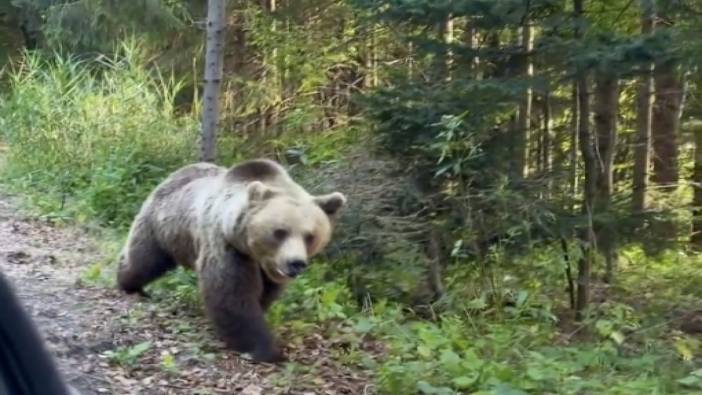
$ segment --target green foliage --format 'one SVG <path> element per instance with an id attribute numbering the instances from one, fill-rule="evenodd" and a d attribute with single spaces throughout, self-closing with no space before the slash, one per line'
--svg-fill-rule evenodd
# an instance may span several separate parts
<path id="1" fill-rule="evenodd" d="M 657 308 L 646 315 L 624 303 L 606 303 L 598 308 L 598 317 L 588 324 L 593 330 L 592 335 L 577 339 L 586 328 L 564 329 L 569 326 L 555 317 L 551 301 L 561 292 L 557 285 L 560 281 L 553 265 L 545 260 L 559 261 L 558 249 L 536 251 L 523 261 L 501 268 L 496 277 L 502 278 L 497 291 L 507 296 L 498 303 L 485 294 L 476 298 L 460 293 L 473 287 L 480 296 L 481 279 L 464 267 L 456 267 L 448 277 L 460 285 L 449 283 L 450 293 L 445 297 L 454 299 L 453 307 L 434 321 L 423 320 L 395 305 L 382 300 L 366 306 L 365 312 L 355 312 L 346 286 L 334 276 L 335 267 L 325 263 L 313 266 L 311 271 L 293 283 L 280 303 L 274 305 L 269 315 L 272 325 L 290 327 L 297 333 L 322 328 L 330 337 L 348 340 L 356 346 L 369 338 L 382 339 L 389 348 L 388 353 L 366 361 L 353 346 L 337 357 L 375 371 L 380 393 L 456 394 L 461 393 L 500 394 L 552 393 L 565 394 L 597 393 L 616 394 L 652 393 L 669 394 L 694 394 L 699 383 L 697 367 L 685 355 L 698 355 L 701 346 L 688 337 L 676 338 L 669 335 L 670 330 Z M 691 269 L 695 267 L 695 260 L 680 258 L 677 266 Z M 529 276 L 512 267 L 540 268 Z M 631 267 L 632 274 L 651 272 L 645 267 Z"/>
<path id="2" fill-rule="evenodd" d="M 305 275 L 291 284 L 283 299 L 284 303 L 277 303 L 273 305 L 268 313 L 268 317 L 273 325 L 287 324 L 304 326 L 304 321 L 321 322 L 340 320 L 346 320 L 354 311 L 354 304 L 349 291 L 344 284 L 337 282 L 326 282 L 323 277 L 328 276 L 327 268 L 323 266 L 328 264 L 320 262 L 312 265 Z"/>
<path id="3" fill-rule="evenodd" d="M 201 300 L 196 275 L 194 271 L 178 267 L 175 271 L 151 284 L 149 288 L 154 290 L 154 296 L 164 300 L 169 300 L 186 305 L 192 308 L 200 306 Z"/>
<path id="4" fill-rule="evenodd" d="M 127 368 L 135 367 L 141 356 L 150 349 L 152 345 L 148 340 L 131 346 L 118 347 L 117 349 L 105 352 L 105 355 L 109 358 L 111 362 Z"/>
<path id="5" fill-rule="evenodd" d="M 159 180 L 176 167 L 192 161 L 197 124 L 194 119 L 174 115 L 173 99 L 179 88 L 177 81 L 141 69 L 138 48 L 126 45 L 111 61 L 81 62 L 58 56 L 49 60 L 37 55 L 28 55 L 24 63 L 11 74 L 12 94 L 0 102 L 0 129 L 9 145 L 8 166 L 4 170 L 7 180 L 13 185 L 29 192 L 37 205 L 49 216 L 84 220 L 96 218 L 106 224 L 125 226 L 130 222 L 142 201 Z"/>

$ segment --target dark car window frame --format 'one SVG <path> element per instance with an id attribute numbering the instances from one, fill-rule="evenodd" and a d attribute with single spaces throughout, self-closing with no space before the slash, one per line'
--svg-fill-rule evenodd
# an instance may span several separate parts
<path id="1" fill-rule="evenodd" d="M 48 352 L 38 331 L 28 314 L 23 309 L 8 280 L 0 272 L 0 381 L 4 382 L 5 389 L 0 383 L 0 390 L 4 390 L 13 395 L 67 395 L 72 393 L 63 381 L 53 360 Z"/>

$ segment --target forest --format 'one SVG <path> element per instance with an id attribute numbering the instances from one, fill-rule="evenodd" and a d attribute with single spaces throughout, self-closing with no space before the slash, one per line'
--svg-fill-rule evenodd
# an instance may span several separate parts
<path id="1" fill-rule="evenodd" d="M 50 303 L 79 317 L 81 302 L 100 306 L 75 322 L 100 322 L 100 329 L 79 329 L 98 346 L 83 346 L 82 354 L 54 351 L 61 367 L 101 377 L 79 387 L 84 393 L 203 394 L 235 393 L 252 394 L 702 394 L 702 85 L 702 0 L 219 0 L 199 0 L 0 0 L 0 240 L 0 269 L 22 289 L 41 269 L 62 281 L 56 297 L 37 295 L 27 303 Z M 225 166 L 260 156 L 278 161 L 307 189 L 319 194 L 339 189 L 349 198 L 328 248 L 267 313 L 268 322 L 288 347 L 290 362 L 272 367 L 250 364 L 221 349 L 203 317 L 196 275 L 180 268 L 151 286 L 152 299 L 127 299 L 115 291 L 116 256 L 144 199 L 172 170 L 204 159 Z M 213 2 L 221 4 L 223 15 L 221 76 L 206 76 L 208 25 L 211 31 Z M 212 81 L 216 81 L 216 125 L 206 121 Z M 46 332 L 61 323 L 38 320 Z M 37 283 L 24 293 L 44 292 Z"/>

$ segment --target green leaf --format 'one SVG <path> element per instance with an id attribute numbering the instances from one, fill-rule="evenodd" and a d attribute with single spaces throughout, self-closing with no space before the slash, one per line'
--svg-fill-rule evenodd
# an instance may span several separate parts
<path id="1" fill-rule="evenodd" d="M 684 361 L 691 361 L 693 357 L 693 353 L 690 349 L 687 343 L 682 340 L 677 340 L 675 343 L 675 347 L 681 357 Z"/>
<path id="2" fill-rule="evenodd" d="M 526 301 L 528 297 L 528 292 L 524 290 L 521 290 L 518 294 L 516 302 L 516 306 L 518 307 L 522 307 Z"/>
<path id="3" fill-rule="evenodd" d="M 134 358 L 138 357 L 145 352 L 151 347 L 151 342 L 149 341 L 145 341 L 134 346 L 129 349 L 127 355 L 130 358 Z"/>
<path id="4" fill-rule="evenodd" d="M 620 345 L 624 342 L 625 338 L 625 337 L 621 332 L 617 331 L 613 331 L 610 335 L 610 338 L 618 344 Z"/>
<path id="5" fill-rule="evenodd" d="M 453 379 L 452 382 L 455 387 L 459 389 L 464 390 L 468 389 L 477 383 L 479 376 L 477 373 L 470 376 L 461 376 Z"/>
<path id="6" fill-rule="evenodd" d="M 528 395 L 527 393 L 519 389 L 517 389 L 508 384 L 500 384 L 495 387 L 494 391 L 493 391 L 495 395 Z"/>
<path id="7" fill-rule="evenodd" d="M 441 352 L 440 361 L 443 368 L 450 372 L 455 372 L 460 371 L 461 365 L 461 359 L 458 354 L 457 354 L 451 350 L 445 350 Z"/>
<path id="8" fill-rule="evenodd" d="M 453 392 L 450 388 L 442 387 L 437 387 L 425 381 L 419 381 L 417 384 L 417 388 L 422 394 L 433 395 L 446 395 L 453 394 Z"/>
<path id="9" fill-rule="evenodd" d="M 360 334 L 364 334 L 369 332 L 373 329 L 375 325 L 373 321 L 364 317 L 358 320 L 354 326 L 354 330 Z"/>
<path id="10" fill-rule="evenodd" d="M 430 358 L 432 355 L 432 351 L 428 346 L 424 345 L 419 345 L 417 348 L 417 350 L 418 354 L 424 358 Z"/>
<path id="11" fill-rule="evenodd" d="M 702 369 L 694 371 L 688 376 L 684 378 L 678 380 L 677 382 L 681 384 L 689 387 L 693 387 L 702 388 Z"/>

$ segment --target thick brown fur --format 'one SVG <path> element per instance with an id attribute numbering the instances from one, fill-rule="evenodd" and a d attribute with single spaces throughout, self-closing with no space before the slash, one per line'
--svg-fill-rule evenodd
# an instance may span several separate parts
<path id="1" fill-rule="evenodd" d="M 281 293 L 288 278 L 286 262 L 290 262 L 294 250 L 294 263 L 305 268 L 307 259 L 322 250 L 329 240 L 334 217 L 345 202 L 345 197 L 337 192 L 328 195 L 312 196 L 292 180 L 282 166 L 272 161 L 258 159 L 241 163 L 229 169 L 206 163 L 193 164 L 175 171 L 152 192 L 135 218 L 120 258 L 117 280 L 120 289 L 128 293 L 144 293 L 144 287 L 178 265 L 197 271 L 206 312 L 224 341 L 237 352 L 251 353 L 254 360 L 270 362 L 283 361 L 284 355 L 276 345 L 264 319 L 264 312 Z M 286 226 L 290 233 L 289 240 L 273 240 L 269 236 L 276 226 Z M 303 245 L 300 238 L 303 233 L 312 240 Z"/>

